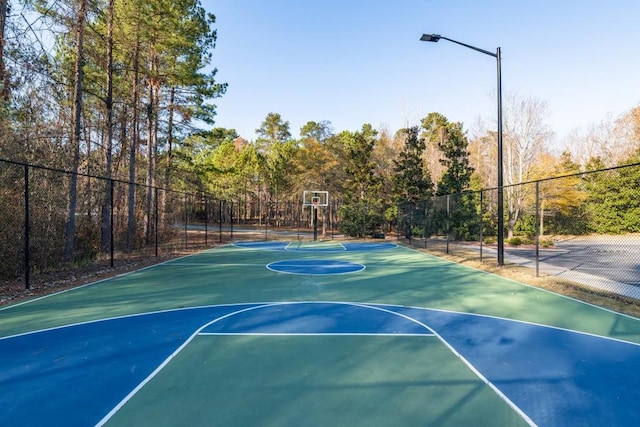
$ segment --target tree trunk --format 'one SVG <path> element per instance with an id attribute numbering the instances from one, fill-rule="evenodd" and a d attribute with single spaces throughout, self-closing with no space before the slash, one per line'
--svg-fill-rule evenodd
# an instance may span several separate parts
<path id="1" fill-rule="evenodd" d="M 175 101 L 175 94 L 176 88 L 171 86 L 168 110 L 169 115 L 168 119 L 167 138 L 167 152 L 164 181 L 163 186 L 165 190 L 169 189 L 172 165 L 173 143 L 173 133 L 175 109 L 174 103 Z M 167 191 L 162 191 L 162 196 L 160 202 L 160 224 L 165 224 L 166 199 Z"/>
<path id="2" fill-rule="evenodd" d="M 106 42 L 107 54 L 107 61 L 106 80 L 107 92 L 105 102 L 104 142 L 105 158 L 105 177 L 111 180 L 112 174 L 112 155 L 113 133 L 113 125 L 112 121 L 113 113 L 113 30 L 114 8 L 114 0 L 109 0 L 107 23 L 107 38 Z M 102 207 L 101 236 L 101 250 L 108 253 L 111 243 L 111 208 L 112 204 L 110 186 L 111 182 L 106 180 L 105 187 L 105 194 Z"/>
<path id="3" fill-rule="evenodd" d="M 139 28 L 136 28 L 136 39 L 133 56 L 133 72 L 134 70 L 132 89 L 132 121 L 131 142 L 129 152 L 129 180 L 128 203 L 128 216 L 126 246 L 126 250 L 131 252 L 134 248 L 136 224 L 135 217 L 135 205 L 136 187 L 135 183 L 136 177 L 136 154 L 138 143 L 139 134 L 138 123 L 139 120 L 138 115 L 139 91 L 138 87 L 139 83 L 139 55 L 140 41 Z"/>
<path id="4" fill-rule="evenodd" d="M 144 228 L 145 244 L 149 245 L 151 241 L 152 223 L 153 216 L 152 209 L 154 205 L 154 188 L 156 184 L 156 167 L 157 145 L 157 135 L 158 131 L 157 118 L 158 89 L 152 81 L 149 85 L 149 102 L 147 106 L 147 132 L 148 138 L 146 191 L 147 191 L 145 209 L 145 224 Z"/>
<path id="5" fill-rule="evenodd" d="M 9 81 L 8 74 L 6 71 L 4 56 L 5 42 L 5 35 L 6 21 L 8 10 L 8 0 L 0 0 L 0 86 L 0 101 L 4 104 L 9 100 Z"/>
<path id="6" fill-rule="evenodd" d="M 69 191 L 68 216 L 65 231 L 65 244 L 64 259 L 71 262 L 73 255 L 75 232 L 75 219 L 77 203 L 77 175 L 79 167 L 81 129 L 82 98 L 83 78 L 83 59 L 84 31 L 86 18 L 87 0 L 79 0 L 79 7 L 75 30 L 76 54 L 74 69 L 73 111 L 72 115 L 73 129 L 71 137 L 71 144 L 73 152 L 73 157 L 72 174 L 70 178 Z"/>

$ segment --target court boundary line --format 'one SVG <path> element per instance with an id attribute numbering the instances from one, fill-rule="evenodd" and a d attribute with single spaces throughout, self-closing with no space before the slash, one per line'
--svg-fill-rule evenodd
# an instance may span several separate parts
<path id="1" fill-rule="evenodd" d="M 449 351 L 465 364 L 479 379 L 492 389 L 497 396 L 501 399 L 519 415 L 520 415 L 525 422 L 531 426 L 537 426 L 537 424 L 518 406 L 510 399 L 496 386 L 489 380 L 473 365 L 460 353 L 439 334 L 434 330 L 423 323 L 415 319 L 412 319 L 432 331 L 432 332 Z M 380 307 L 371 307 L 387 313 L 394 313 L 393 311 Z M 406 319 L 411 317 L 403 315 Z"/>
<path id="2" fill-rule="evenodd" d="M 261 302 L 227 303 L 175 308 L 138 313 L 127 314 L 116 316 L 96 319 L 29 331 L 5 336 L 0 336 L 0 340 L 4 340 L 14 338 L 71 327 L 79 326 L 122 319 L 173 312 L 215 308 L 220 307 L 228 307 L 250 305 L 247 309 L 280 305 L 309 304 L 319 304 L 354 305 L 371 308 L 382 309 L 389 307 L 408 309 L 424 310 L 454 314 L 488 318 L 503 321 L 514 322 L 537 327 L 546 328 L 593 337 L 635 346 L 640 346 L 640 343 L 619 338 L 608 336 L 546 324 L 511 318 L 497 316 L 489 314 L 466 312 L 436 308 L 384 303 L 350 302 L 342 301 L 317 301 L 309 300 L 307 301 L 281 301 Z M 416 320 L 406 316 L 406 320 Z M 393 313 L 402 317 L 402 313 Z M 232 316 L 235 312 L 227 314 Z"/>
<path id="3" fill-rule="evenodd" d="M 452 264 L 478 272 L 491 275 L 531 289 L 538 290 L 553 295 L 557 296 L 595 308 L 617 315 L 625 317 L 633 320 L 640 321 L 640 318 L 624 313 L 618 312 L 609 308 L 603 307 L 565 295 L 558 293 L 539 287 L 518 281 L 514 279 L 499 275 L 494 273 L 453 261 L 425 252 L 423 252 L 415 248 L 409 247 L 399 243 L 398 246 L 406 249 L 415 252 Z"/>
<path id="4" fill-rule="evenodd" d="M 9 304 L 4 306 L 0 306 L 0 311 L 4 311 L 11 308 L 20 306 L 54 296 L 76 290 L 100 284 L 107 281 L 119 278 L 139 272 L 154 268 L 160 266 L 186 258 L 197 255 L 204 252 L 213 251 L 221 247 L 228 246 L 226 244 L 219 247 L 214 247 L 168 260 L 123 273 L 110 277 L 105 278 L 74 287 L 62 290 L 56 292 L 13 304 Z"/>
<path id="5" fill-rule="evenodd" d="M 635 346 L 640 346 L 640 343 L 632 341 L 628 341 L 623 339 L 601 335 L 593 333 L 556 326 L 517 319 L 497 316 L 488 314 L 467 312 L 463 312 L 452 310 L 414 306 L 409 306 L 394 304 L 370 303 L 357 303 L 359 304 L 375 306 L 383 306 L 408 309 L 427 310 L 438 312 L 476 317 L 488 318 L 495 320 L 513 322 L 541 328 L 545 328 L 582 335 L 616 342 L 624 344 L 629 344 Z"/>
<path id="6" fill-rule="evenodd" d="M 468 269 L 500 278 L 524 287 L 537 290 L 569 300 L 613 314 L 633 320 L 640 321 L 640 318 L 603 307 L 565 295 L 499 275 L 473 267 L 452 261 L 405 245 L 401 243 L 394 243 L 396 249 L 401 248 L 427 256 L 429 258 L 433 258 Z M 241 248 L 233 242 L 209 248 L 187 255 L 127 272 L 111 277 L 102 279 L 72 288 L 66 289 L 56 292 L 13 304 L 10 303 L 0 307 L 0 312 L 61 294 L 91 286 L 97 285 L 107 281 L 115 279 L 149 269 L 203 253 L 212 253 L 222 248 L 231 247 Z M 604 338 L 614 338 L 601 336 Z"/>
<path id="7" fill-rule="evenodd" d="M 431 333 L 420 334 L 416 333 L 415 334 L 399 333 L 298 333 L 294 332 L 290 333 L 258 333 L 260 332 L 250 333 L 247 332 L 241 333 L 200 332 L 199 336 L 344 336 L 348 337 L 357 336 L 380 337 L 437 337 Z"/>
<path id="8" fill-rule="evenodd" d="M 200 334 L 202 330 L 213 324 L 238 314 L 267 307 L 292 304 L 293 303 L 285 303 L 280 302 L 271 304 L 261 304 L 235 311 L 219 317 L 205 324 L 199 328 L 188 338 L 142 381 L 132 390 L 115 406 L 96 424 L 96 427 L 101 427 L 106 423 L 129 401 L 148 383 L 164 369 L 178 354 Z M 433 330 L 419 321 L 411 318 L 400 313 L 396 313 L 388 311 L 389 314 L 399 316 L 418 324 L 427 330 L 433 332 Z M 351 305 L 358 306 L 358 304 L 344 302 L 336 304 Z M 316 304 L 316 302 L 298 302 L 293 304 L 301 304 L 306 303 Z M 362 306 L 360 307 L 372 309 L 370 307 Z"/>
<path id="9" fill-rule="evenodd" d="M 247 305 L 264 305 L 269 303 L 258 302 L 254 303 L 228 303 L 208 305 L 187 307 L 183 307 L 152 311 L 140 313 L 125 314 L 111 317 L 90 320 L 63 325 L 40 329 L 6 336 L 1 336 L 0 340 L 3 340 L 13 338 L 44 332 L 52 331 L 69 327 L 74 327 L 115 320 L 123 319 L 174 312 L 216 308 L 219 307 L 227 307 Z"/>
<path id="10" fill-rule="evenodd" d="M 318 336 L 385 336 L 408 337 L 436 337 L 482 381 L 490 387 L 498 396 L 521 416 L 523 420 L 531 425 L 536 425 L 522 410 L 509 399 L 458 352 L 439 334 L 428 325 L 417 319 L 403 313 L 391 310 L 385 307 L 421 310 L 439 312 L 501 320 L 568 332 L 575 334 L 640 346 L 638 343 L 605 336 L 548 325 L 478 313 L 471 313 L 433 308 L 389 304 L 334 301 L 293 301 L 283 302 L 272 302 L 236 303 L 177 308 L 173 309 L 119 316 L 67 325 L 15 335 L 16 336 L 33 334 L 42 331 L 125 318 L 130 318 L 160 313 L 222 307 L 232 307 L 237 306 L 239 309 L 215 318 L 199 327 L 178 347 L 142 381 L 121 400 L 97 425 L 101 426 L 105 423 L 130 400 L 191 342 L 198 336 L 218 335 L 216 336 L 264 335 L 299 336 L 303 335 Z M 298 305 L 302 304 L 313 305 L 325 304 L 330 305 L 341 305 L 358 307 L 380 311 L 403 318 L 419 325 L 431 333 L 427 334 L 343 334 L 323 333 L 313 334 L 285 333 L 280 334 L 244 333 L 207 333 L 202 331 L 210 325 L 241 313 L 275 306 Z M 1 339 L 6 339 L 11 337 L 2 337 Z"/>
<path id="11" fill-rule="evenodd" d="M 175 350 L 157 367 L 142 381 L 132 390 L 96 424 L 96 427 L 101 427 L 107 422 L 129 401 L 148 383 L 192 341 L 205 328 L 216 322 L 236 314 L 256 309 L 262 307 L 269 306 L 267 305 L 257 305 L 259 306 L 250 307 L 232 312 L 208 322 L 199 328 Z"/>
<path id="12" fill-rule="evenodd" d="M 156 376 L 189 344 L 198 336 L 201 336 L 204 329 L 215 323 L 239 314 L 268 307 L 286 305 L 309 304 L 323 304 L 318 302 L 309 301 L 305 302 L 280 302 L 269 304 L 261 304 L 235 311 L 219 317 L 205 324 L 199 328 L 187 339 L 150 374 L 133 389 L 96 424 L 96 427 L 101 427 L 106 423 L 147 384 Z M 417 324 L 433 334 L 434 335 L 417 335 L 422 337 L 427 336 L 434 336 L 456 357 L 460 360 L 484 383 L 492 389 L 497 396 L 517 413 L 525 422 L 531 426 L 536 426 L 529 416 L 513 402 L 490 381 L 483 375 L 440 335 L 427 325 L 420 321 L 409 316 L 380 307 L 358 303 L 348 302 L 334 302 L 331 304 L 337 304 L 360 307 L 385 312 L 392 315 L 401 317 L 409 321 Z M 286 334 L 289 336 L 296 336 L 292 334 Z"/>

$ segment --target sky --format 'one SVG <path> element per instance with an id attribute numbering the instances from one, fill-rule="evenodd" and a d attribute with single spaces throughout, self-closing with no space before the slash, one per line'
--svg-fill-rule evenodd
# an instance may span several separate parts
<path id="1" fill-rule="evenodd" d="M 293 137 L 298 137 L 300 128 L 309 121 L 330 121 L 335 132 L 360 130 L 364 122 L 393 133 L 400 128 L 419 124 L 419 120 L 431 112 L 440 112 L 451 122 L 460 122 L 472 133 L 482 123 L 489 129 L 496 127 L 496 58 L 444 40 L 434 43 L 419 41 L 423 33 L 434 33 L 492 52 L 501 49 L 503 96 L 533 97 L 548 104 L 548 124 L 559 143 L 576 130 L 625 113 L 640 103 L 640 0 L 434 0 L 201 0 L 204 8 L 216 16 L 217 41 L 212 64 L 218 70 L 217 81 L 229 83 L 227 93 L 213 102 L 217 105 L 216 127 L 234 128 L 244 139 L 255 140 L 255 133 L 269 112 L 279 113 L 289 123 Z"/>

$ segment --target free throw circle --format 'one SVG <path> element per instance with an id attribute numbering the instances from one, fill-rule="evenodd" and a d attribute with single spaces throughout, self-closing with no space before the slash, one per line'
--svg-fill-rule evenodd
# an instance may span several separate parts
<path id="1" fill-rule="evenodd" d="M 290 274 L 309 275 L 327 275 L 346 274 L 358 272 L 364 270 L 365 266 L 361 264 L 346 261 L 319 259 L 300 259 L 296 260 L 291 260 L 279 261 L 268 264 L 267 268 L 273 271 Z"/>

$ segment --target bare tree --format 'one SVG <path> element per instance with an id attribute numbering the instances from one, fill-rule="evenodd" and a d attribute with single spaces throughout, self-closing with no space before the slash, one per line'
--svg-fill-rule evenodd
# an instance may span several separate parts
<path id="1" fill-rule="evenodd" d="M 614 165 L 618 156 L 613 154 L 619 150 L 618 143 L 615 133 L 615 118 L 611 115 L 609 115 L 597 123 L 593 123 L 584 128 L 575 128 L 568 137 L 565 143 L 567 147 L 578 162 L 583 167 L 593 159 L 598 158 L 606 162 L 608 166 Z"/>
<path id="2" fill-rule="evenodd" d="M 504 189 L 507 220 L 508 239 L 513 237 L 514 226 L 519 216 L 526 198 L 525 187 L 520 185 L 512 185 L 528 181 L 532 178 L 532 167 L 541 155 L 552 134 L 546 121 L 549 114 L 547 102 L 531 96 L 523 98 L 510 94 L 506 99 L 503 121 L 504 125 L 504 154 Z"/>

